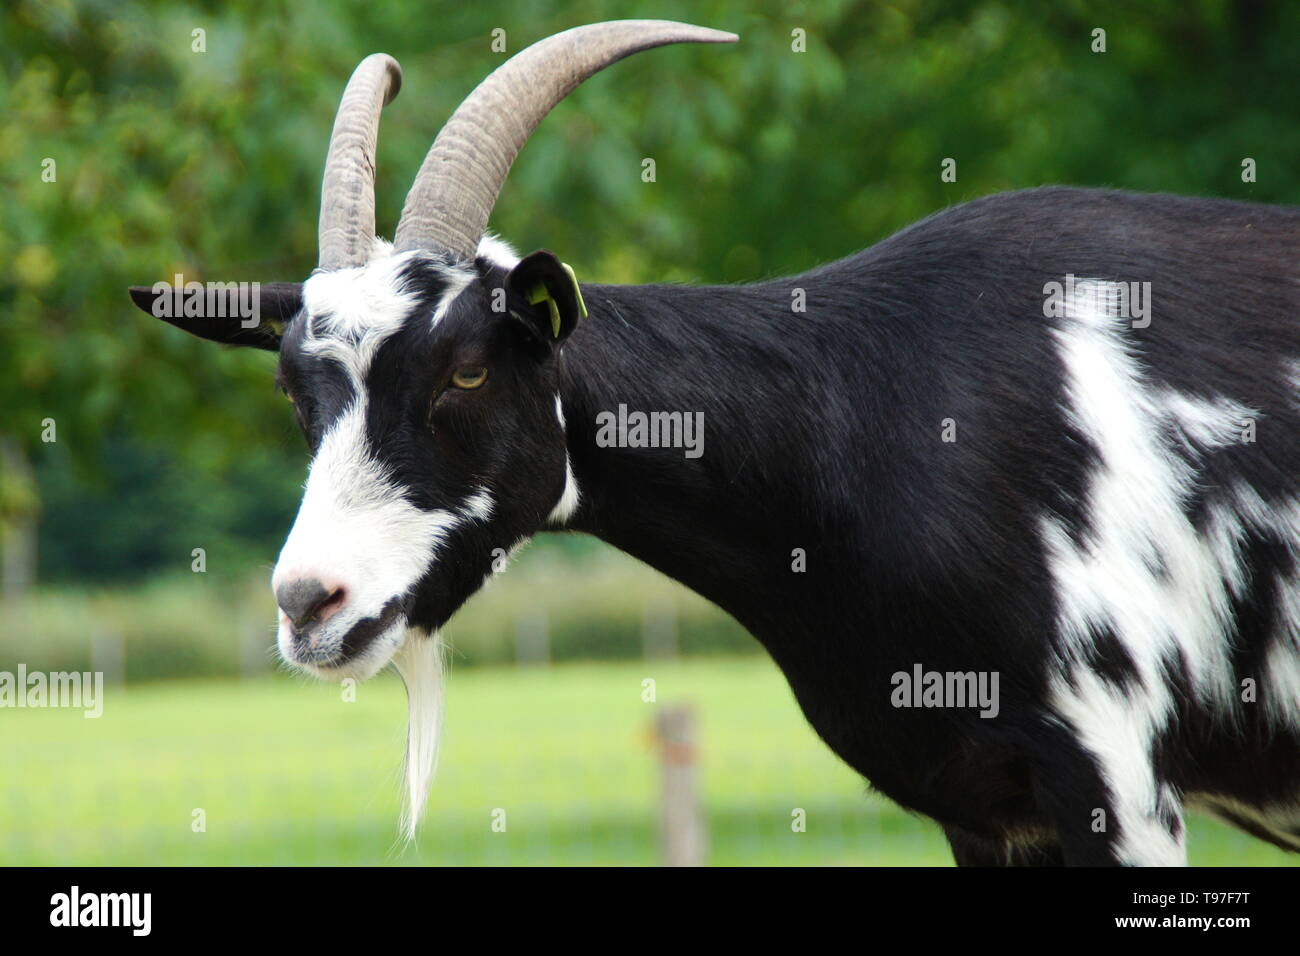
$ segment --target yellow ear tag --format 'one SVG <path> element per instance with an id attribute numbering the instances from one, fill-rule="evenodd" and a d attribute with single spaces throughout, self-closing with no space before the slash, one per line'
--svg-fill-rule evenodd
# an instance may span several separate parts
<path id="1" fill-rule="evenodd" d="M 547 304 L 551 320 L 553 335 L 555 339 L 559 337 L 561 321 L 558 307 L 544 284 L 539 284 L 530 292 L 528 300 L 530 304 L 535 305 L 545 302 Z"/>
<path id="2" fill-rule="evenodd" d="M 558 307 L 544 284 L 539 284 L 529 294 L 528 302 L 534 306 L 546 301 L 549 310 L 554 338 L 558 338 L 560 334 L 561 321 Z M 566 263 L 561 263 L 571 283 L 581 318 L 586 318 L 588 314 L 574 270 Z"/>
<path id="3" fill-rule="evenodd" d="M 577 303 L 580 311 L 580 317 L 585 319 L 588 315 L 587 311 L 574 270 L 566 263 L 561 263 L 569 278 L 572 284 Z"/>

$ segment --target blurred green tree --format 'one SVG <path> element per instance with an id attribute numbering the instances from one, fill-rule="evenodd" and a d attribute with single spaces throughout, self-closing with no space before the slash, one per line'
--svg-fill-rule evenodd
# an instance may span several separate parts
<path id="1" fill-rule="evenodd" d="M 378 158 L 379 227 L 390 236 L 406 188 L 434 132 L 464 94 L 505 56 L 552 32 L 585 22 L 644 14 L 644 5 L 623 1 L 356 4 L 340 0 L 121 3 L 115 0 L 15 0 L 0 15 L 0 476 L 0 515 L 12 572 L 44 496 L 49 571 L 88 577 L 149 572 L 171 557 L 142 540 L 172 525 L 257 542 L 263 525 L 287 526 L 304 466 L 300 443 L 269 382 L 273 356 L 215 348 L 140 315 L 127 304 L 125 286 L 164 279 L 267 280 L 305 277 L 313 266 L 319 178 L 336 98 L 356 61 L 377 49 L 393 53 L 406 67 L 405 93 L 385 112 Z M 666 0 L 653 13 L 735 31 L 743 38 L 735 49 L 679 47 L 638 56 L 595 78 L 553 112 L 522 155 L 498 205 L 492 227 L 522 247 L 559 249 L 584 278 L 602 281 L 743 281 L 795 270 L 850 253 L 947 204 L 992 192 L 1056 181 L 1296 203 L 1300 129 L 1295 86 L 1300 4 L 1259 0 L 1154 0 L 1145 4 L 811 0 L 784 4 Z M 117 549 L 86 549 L 81 560 L 72 551 L 86 534 L 112 535 Z M 220 502 L 220 515 L 194 519 L 197 502 Z M 492 50 L 492 30 L 506 30 L 507 54 Z M 956 182 L 939 178 L 944 159 L 956 160 Z M 655 183 L 640 178 L 643 158 L 656 161 Z M 1243 182 L 1241 163 L 1255 161 L 1258 181 Z M 56 423 L 56 443 L 41 440 L 48 419 Z M 1095 30 L 1105 30 L 1106 52 L 1095 51 Z"/>

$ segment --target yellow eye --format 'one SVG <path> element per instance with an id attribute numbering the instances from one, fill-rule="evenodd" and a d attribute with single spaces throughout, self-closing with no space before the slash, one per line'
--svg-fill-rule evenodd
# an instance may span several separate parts
<path id="1" fill-rule="evenodd" d="M 452 375 L 452 384 L 457 388 L 469 390 L 478 388 L 486 382 L 488 374 L 486 367 L 476 366 L 458 368 Z"/>
<path id="2" fill-rule="evenodd" d="M 294 403 L 294 399 L 292 395 L 288 390 L 282 387 L 281 391 L 284 396 L 290 403 Z"/>

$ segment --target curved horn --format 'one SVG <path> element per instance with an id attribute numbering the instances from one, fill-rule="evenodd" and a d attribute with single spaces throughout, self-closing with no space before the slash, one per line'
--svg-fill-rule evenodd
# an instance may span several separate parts
<path id="1" fill-rule="evenodd" d="M 329 270 L 364 265 L 371 253 L 375 230 L 374 176 L 380 110 L 395 98 L 401 86 L 401 70 L 396 60 L 385 54 L 371 54 L 359 64 L 347 84 L 336 115 L 324 170 L 319 228 L 319 268 Z"/>
<path id="2" fill-rule="evenodd" d="M 735 34 L 670 21 L 628 20 L 599 23 L 570 29 L 533 44 L 497 68 L 460 104 L 434 141 L 407 196 L 395 237 L 395 251 L 444 249 L 461 258 L 472 258 L 488 223 L 493 206 L 514 159 L 545 115 L 581 82 L 612 63 L 641 50 L 679 42 L 723 43 L 737 41 Z"/>

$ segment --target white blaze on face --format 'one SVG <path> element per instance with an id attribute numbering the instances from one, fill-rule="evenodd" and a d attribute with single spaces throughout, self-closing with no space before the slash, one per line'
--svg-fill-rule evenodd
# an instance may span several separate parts
<path id="1" fill-rule="evenodd" d="M 442 541 L 459 519 L 447 510 L 423 511 L 407 501 L 401 488 L 392 482 L 369 448 L 365 433 L 366 396 L 362 393 L 328 430 L 313 461 L 299 513 L 276 566 L 273 588 L 288 581 L 306 578 L 322 581 L 328 591 L 342 587 L 346 598 L 340 610 L 318 626 L 312 649 L 323 658 L 340 648 L 347 633 L 358 624 L 381 615 L 389 602 L 404 596 L 428 570 Z M 324 677 L 368 677 L 384 665 L 401 644 L 405 621 L 398 618 L 362 654 L 341 668 L 306 667 Z M 291 627 L 282 619 L 279 634 L 279 647 L 286 660 L 294 661 Z"/>

